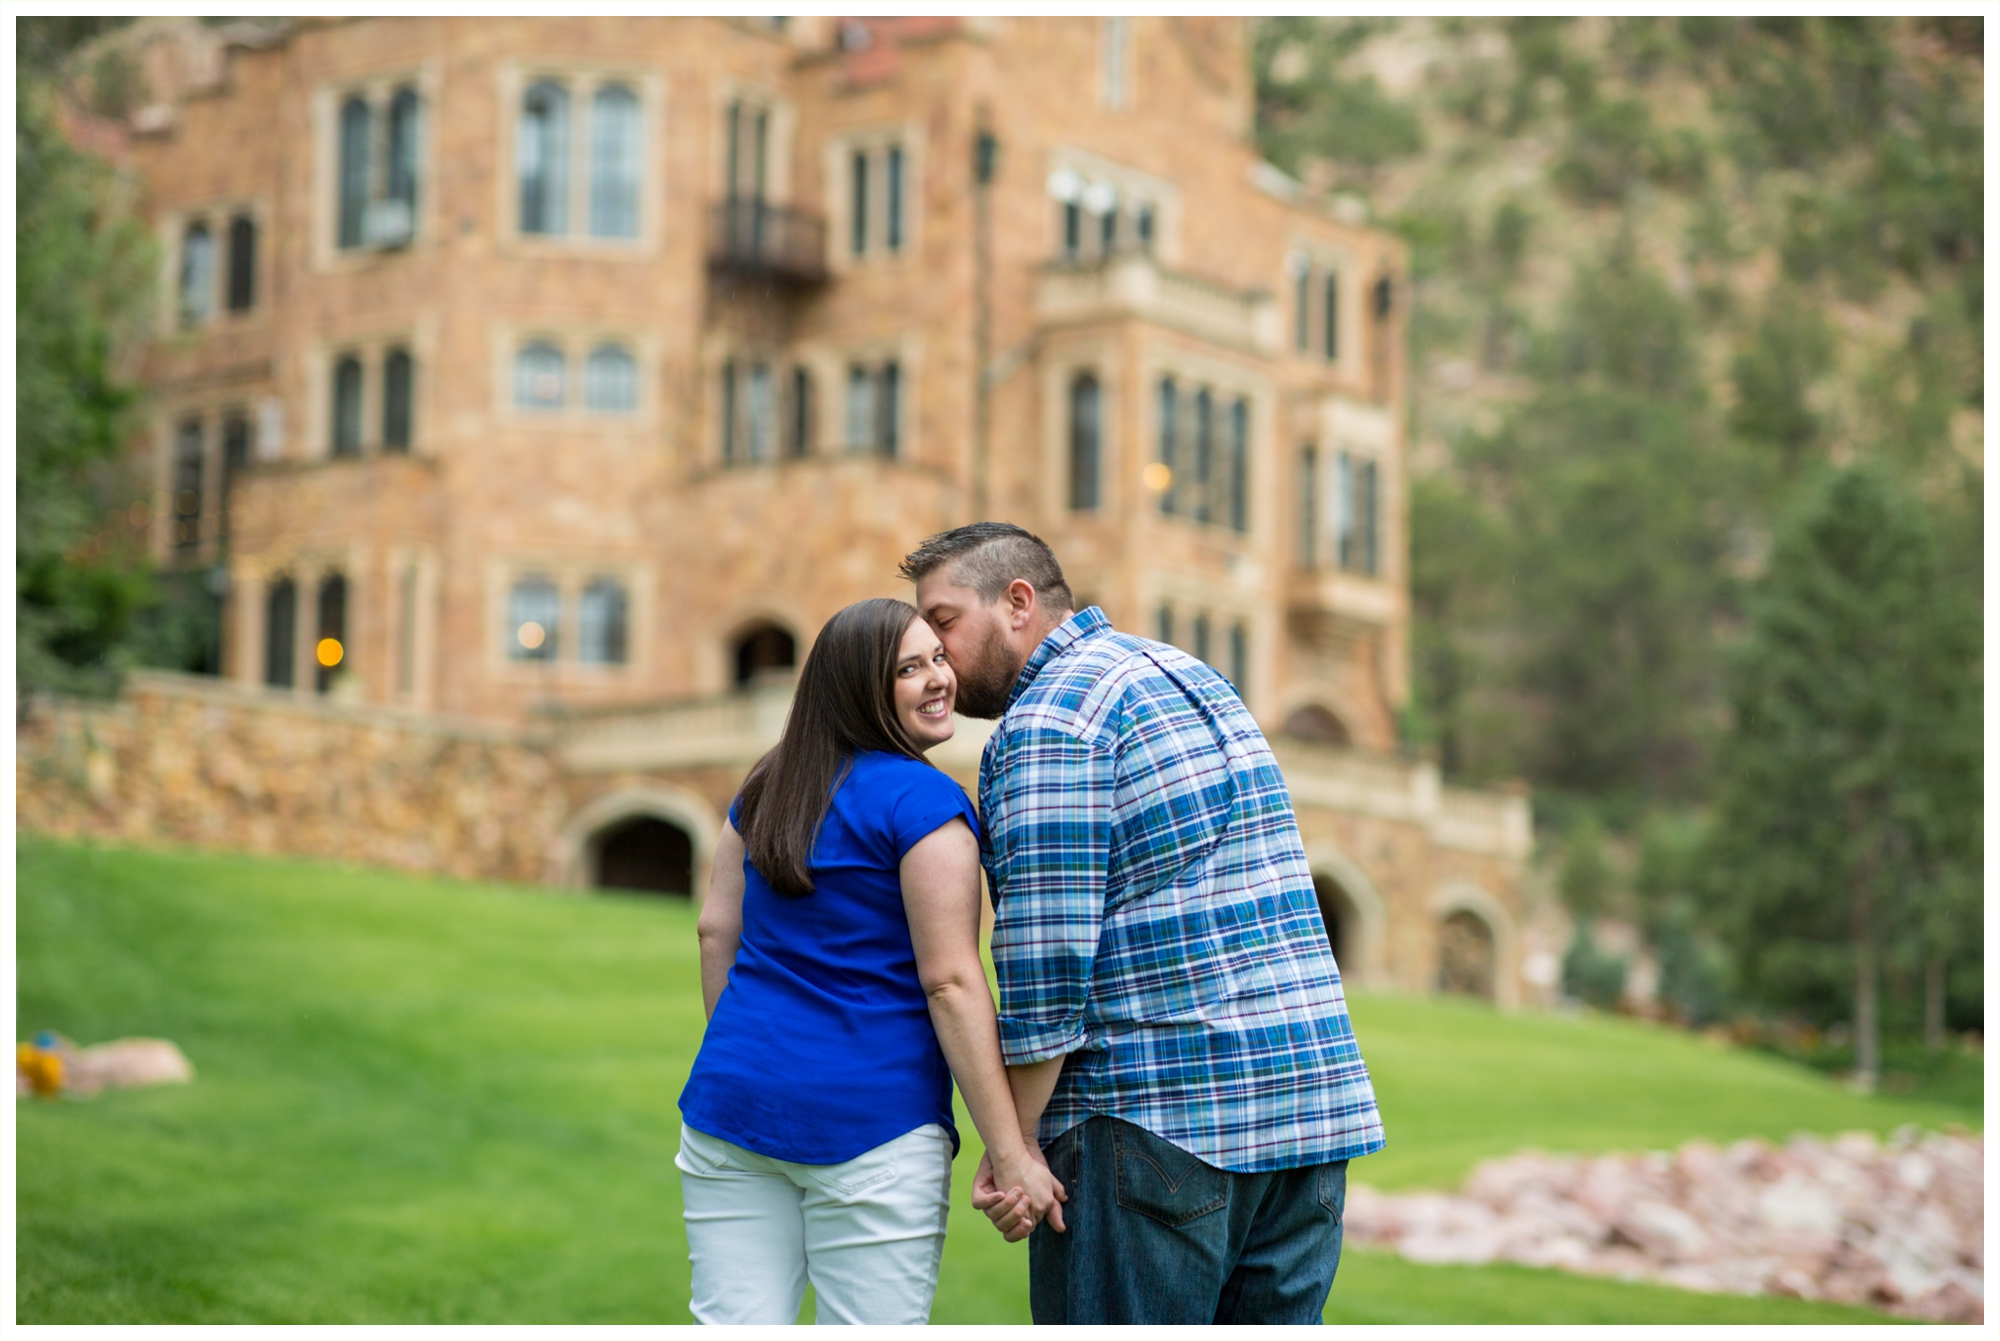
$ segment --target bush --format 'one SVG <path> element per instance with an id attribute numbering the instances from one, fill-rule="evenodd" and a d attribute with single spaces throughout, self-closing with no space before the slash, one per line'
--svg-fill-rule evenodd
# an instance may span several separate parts
<path id="1" fill-rule="evenodd" d="M 1623 956 L 1611 955 L 1598 950 L 1583 924 L 1579 924 L 1562 961 L 1562 984 L 1564 993 L 1599 1009 L 1610 1010 L 1616 1007 L 1624 993 L 1628 964 Z"/>

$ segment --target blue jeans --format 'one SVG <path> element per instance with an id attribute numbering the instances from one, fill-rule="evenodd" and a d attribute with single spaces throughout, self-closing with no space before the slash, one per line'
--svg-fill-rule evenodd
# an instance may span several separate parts
<path id="1" fill-rule="evenodd" d="M 1340 1254 L 1347 1160 L 1246 1175 L 1217 1169 L 1136 1125 L 1100 1114 L 1069 1130 L 1045 1148 L 1048 1164 L 1067 1189 L 1064 1234 L 1040 1224 L 1029 1237 L 1031 1312 L 1036 1324 L 1318 1324 L 1335 1276 Z"/>

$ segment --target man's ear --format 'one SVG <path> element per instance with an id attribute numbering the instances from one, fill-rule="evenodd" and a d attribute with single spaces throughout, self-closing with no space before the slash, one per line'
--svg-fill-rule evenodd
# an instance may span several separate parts
<path id="1" fill-rule="evenodd" d="M 1037 609 L 1037 594 L 1033 586 L 1024 579 L 1014 579 L 1007 588 L 1005 594 L 1009 607 L 1009 626 L 1017 631 L 1027 628 L 1033 620 Z"/>

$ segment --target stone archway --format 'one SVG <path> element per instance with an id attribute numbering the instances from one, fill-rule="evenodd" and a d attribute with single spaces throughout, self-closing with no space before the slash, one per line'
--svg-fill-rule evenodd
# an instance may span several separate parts
<path id="1" fill-rule="evenodd" d="M 693 897 L 693 839 L 686 829 L 674 822 L 651 815 L 636 815 L 611 824 L 588 839 L 589 884 L 595 888 Z"/>
<path id="2" fill-rule="evenodd" d="M 613 888 L 688 895 L 698 902 L 705 892 L 714 845 L 723 818 L 699 795 L 666 785 L 620 789 L 593 799 L 572 815 L 562 828 L 551 883 L 572 889 Z"/>
<path id="3" fill-rule="evenodd" d="M 1364 872 L 1338 849 L 1326 844 L 1314 844 L 1307 849 L 1308 865 L 1312 873 L 1315 894 L 1344 985 L 1364 987 L 1378 985 L 1384 980 L 1383 954 L 1387 928 L 1386 909 L 1380 893 Z"/>
<path id="4" fill-rule="evenodd" d="M 1281 728 L 1282 734 L 1308 742 L 1340 748 L 1352 747 L 1353 734 L 1339 716 L 1322 704 L 1310 703 L 1296 709 L 1287 715 Z"/>
<path id="5" fill-rule="evenodd" d="M 775 621 L 761 620 L 740 630 L 731 640 L 731 661 L 734 687 L 741 689 L 788 676 L 795 671 L 798 663 L 798 643 L 791 631 Z"/>
<path id="6" fill-rule="evenodd" d="M 1518 930 L 1512 917 L 1493 895 L 1476 886 L 1460 883 L 1444 886 L 1431 897 L 1430 911 L 1437 920 L 1437 955 L 1433 986 L 1440 992 L 1481 997 L 1506 1010 L 1519 1005 Z"/>

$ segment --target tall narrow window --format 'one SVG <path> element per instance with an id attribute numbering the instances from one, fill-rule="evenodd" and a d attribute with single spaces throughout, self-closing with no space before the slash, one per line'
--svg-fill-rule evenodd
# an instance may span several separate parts
<path id="1" fill-rule="evenodd" d="M 517 142 L 517 171 L 520 193 L 520 231 L 525 234 L 561 235 L 567 232 L 569 93 L 559 84 L 543 80 L 529 87 L 524 95 Z"/>
<path id="2" fill-rule="evenodd" d="M 1319 562 L 1319 485 L 1317 453 L 1315 446 L 1307 445 L 1301 448 L 1300 461 L 1300 562 L 1308 569 L 1317 567 Z"/>
<path id="3" fill-rule="evenodd" d="M 627 659 L 627 599 L 624 587 L 612 578 L 598 578 L 590 583 L 581 594 L 578 610 L 578 657 L 582 662 L 598 664 L 624 664 Z"/>
<path id="4" fill-rule="evenodd" d="M 394 348 L 385 355 L 383 367 L 382 447 L 384 451 L 407 453 L 411 447 L 414 385 L 414 363 L 408 349 Z"/>
<path id="5" fill-rule="evenodd" d="M 399 628 L 397 674 L 398 693 L 406 696 L 413 693 L 415 681 L 416 639 L 419 571 L 415 564 L 409 564 L 404 568 L 399 585 Z"/>
<path id="6" fill-rule="evenodd" d="M 563 350 L 545 340 L 526 344 L 516 354 L 514 374 L 514 398 L 516 407 L 535 410 L 559 409 L 564 405 L 566 362 Z"/>
<path id="7" fill-rule="evenodd" d="M 249 214 L 239 214 L 230 221 L 228 232 L 228 274 L 226 304 L 229 311 L 238 312 L 249 310 L 255 303 L 257 225 Z"/>
<path id="8" fill-rule="evenodd" d="M 790 456 L 800 459 L 810 454 L 812 442 L 814 415 L 812 378 L 809 369 L 800 364 L 792 369 L 787 448 Z"/>
<path id="9" fill-rule="evenodd" d="M 336 362 L 333 379 L 331 441 L 332 455 L 339 457 L 359 456 L 361 451 L 363 419 L 363 371 L 360 359 L 353 355 L 345 355 Z"/>
<path id="10" fill-rule="evenodd" d="M 726 466 L 734 463 L 737 455 L 736 430 L 738 414 L 737 406 L 736 365 L 732 359 L 723 363 L 720 374 L 718 415 L 722 462 Z"/>
<path id="11" fill-rule="evenodd" d="M 1378 320 L 1386 319 L 1391 310 L 1393 299 L 1392 282 L 1388 276 L 1383 276 L 1377 282 L 1374 288 L 1374 312 Z"/>
<path id="12" fill-rule="evenodd" d="M 1359 555 L 1356 532 L 1355 464 L 1349 453 L 1343 451 L 1338 456 L 1336 466 L 1335 497 L 1336 554 L 1338 566 L 1344 570 L 1355 566 Z"/>
<path id="13" fill-rule="evenodd" d="M 1159 421 L 1158 464 L 1163 467 L 1159 506 L 1163 514 L 1172 515 L 1175 511 L 1175 495 L 1179 486 L 1175 476 L 1177 467 L 1178 417 L 1178 392 L 1174 378 L 1168 377 L 1160 380 L 1158 413 Z"/>
<path id="14" fill-rule="evenodd" d="M 206 223 L 196 223 L 187 228 L 183 236 L 179 288 L 179 310 L 183 325 L 195 325 L 207 320 L 212 310 L 215 280 L 214 240 Z"/>
<path id="15" fill-rule="evenodd" d="M 1193 474 L 1193 514 L 1196 521 L 1206 522 L 1212 519 L 1214 428 L 1213 395 L 1207 387 L 1201 387 L 1195 397 L 1194 449 Z"/>
<path id="16" fill-rule="evenodd" d="M 904 236 L 904 156 L 901 146 L 893 145 L 887 149 L 885 157 L 885 244 L 888 251 L 895 252 L 901 249 Z"/>
<path id="17" fill-rule="evenodd" d="M 868 219 L 869 162 L 865 153 L 856 150 L 851 156 L 851 252 L 857 256 L 863 255 L 867 250 Z"/>
<path id="18" fill-rule="evenodd" d="M 525 577 L 516 583 L 510 592 L 505 644 L 509 657 L 516 660 L 553 661 L 557 656 L 560 610 L 560 596 L 555 586 L 547 578 L 538 575 Z"/>
<path id="19" fill-rule="evenodd" d="M 231 499 L 237 477 L 249 464 L 251 453 L 251 427 L 247 415 L 238 409 L 224 416 L 222 434 L 222 462 L 216 510 L 219 535 L 228 535 Z"/>
<path id="20" fill-rule="evenodd" d="M 874 430 L 877 422 L 874 381 L 866 367 L 857 364 L 848 369 L 846 429 L 847 447 L 852 452 L 866 452 L 872 447 Z"/>
<path id="21" fill-rule="evenodd" d="M 616 413 L 628 413 L 636 409 L 636 371 L 634 359 L 630 352 L 620 345 L 607 343 L 595 347 L 587 357 L 585 371 L 585 406 L 589 410 Z"/>
<path id="22" fill-rule="evenodd" d="M 370 185 L 370 151 L 372 135 L 372 114 L 368 103 L 358 95 L 346 100 L 341 109 L 339 121 L 339 152 L 337 241 L 341 248 L 359 247 L 364 241 L 364 224 Z"/>
<path id="23" fill-rule="evenodd" d="M 1133 227 L 1136 242 L 1141 249 L 1150 252 L 1153 248 L 1155 224 L 1155 209 L 1149 201 L 1137 201 L 1133 208 Z"/>
<path id="24" fill-rule="evenodd" d="M 1323 283 L 1323 352 L 1326 359 L 1331 361 L 1338 357 L 1339 312 L 1338 307 L 1338 276 L 1330 272 L 1325 277 Z"/>
<path id="25" fill-rule="evenodd" d="M 294 664 L 296 641 L 297 590 L 295 581 L 287 576 L 273 582 L 267 594 L 265 617 L 265 684 L 275 687 L 292 688 L 295 680 Z"/>
<path id="26" fill-rule="evenodd" d="M 1076 199 L 1063 201 L 1063 248 L 1066 257 L 1074 259 L 1080 255 L 1082 243 L 1083 215 L 1081 203 Z"/>
<path id="27" fill-rule="evenodd" d="M 1072 381 L 1070 392 L 1070 507 L 1082 511 L 1094 510 L 1098 507 L 1101 448 L 1101 394 L 1098 380 L 1088 372 L 1078 374 Z"/>
<path id="28" fill-rule="evenodd" d="M 1206 611 L 1197 612 L 1192 622 L 1192 654 L 1199 660 L 1205 663 L 1210 663 L 1210 619 Z"/>
<path id="29" fill-rule="evenodd" d="M 891 359 L 882 366 L 878 408 L 879 420 L 877 440 L 881 456 L 893 460 L 898 456 L 899 446 L 902 393 L 899 362 Z"/>
<path id="30" fill-rule="evenodd" d="M 765 109 L 740 102 L 730 104 L 728 115 L 729 138 L 728 149 L 728 190 L 731 197 L 753 202 L 761 201 L 765 193 L 769 112 Z"/>
<path id="31" fill-rule="evenodd" d="M 1294 280 L 1295 336 L 1295 349 L 1302 354 L 1310 349 L 1309 331 L 1310 266 L 1302 257 L 1293 257 L 1292 266 Z"/>
<path id="32" fill-rule="evenodd" d="M 1115 192 L 1112 192 L 1108 207 L 1099 215 L 1099 237 L 1098 241 L 1100 253 L 1107 256 L 1114 252 L 1118 244 L 1118 229 L 1120 210 Z"/>
<path id="33" fill-rule="evenodd" d="M 750 461 L 759 462 L 771 459 L 775 454 L 777 419 L 774 382 L 769 364 L 758 363 L 749 366 L 745 398 L 746 455 Z"/>
<path id="34" fill-rule="evenodd" d="M 1163 602 L 1158 608 L 1156 618 L 1156 629 L 1157 641 L 1171 646 L 1174 642 L 1174 614 L 1171 604 Z"/>
<path id="35" fill-rule="evenodd" d="M 403 232 L 413 231 L 418 189 L 419 171 L 418 155 L 421 108 L 419 96 L 414 89 L 406 87 L 397 91 L 391 99 L 388 111 L 388 147 L 386 198 L 403 206 Z"/>
<path id="36" fill-rule="evenodd" d="M 1240 621 L 1232 624 L 1229 634 L 1229 666 L 1228 677 L 1239 698 L 1247 700 L 1248 635 L 1246 625 Z"/>
<path id="37" fill-rule="evenodd" d="M 198 417 L 189 417 L 180 422 L 175 432 L 172 541 L 177 551 L 189 551 L 198 548 L 201 538 L 204 445 L 202 422 Z"/>
<path id="38" fill-rule="evenodd" d="M 343 575 L 336 573 L 322 579 L 317 600 L 317 637 L 315 643 L 315 686 L 318 692 L 325 693 L 331 688 L 336 672 L 347 660 L 346 608 L 347 586 Z"/>
<path id="39" fill-rule="evenodd" d="M 1130 39 L 1129 20 L 1123 17 L 1106 17 L 1101 20 L 1101 36 L 1103 63 L 1103 98 L 1105 106 L 1112 109 L 1124 109 L 1127 101 L 1127 75 Z"/>
<path id="40" fill-rule="evenodd" d="M 1358 471 L 1360 566 L 1361 571 L 1372 576 L 1378 572 L 1378 509 L 1377 463 L 1371 459 L 1360 462 Z"/>
<path id="41" fill-rule="evenodd" d="M 1239 533 L 1247 533 L 1248 511 L 1249 401 L 1240 397 L 1233 401 L 1230 412 L 1227 482 L 1228 500 L 1228 525 Z"/>
<path id="42" fill-rule="evenodd" d="M 597 237 L 628 238 L 638 236 L 641 147 L 640 101 L 635 93 L 624 85 L 602 86 L 592 98 L 591 233 Z"/>

